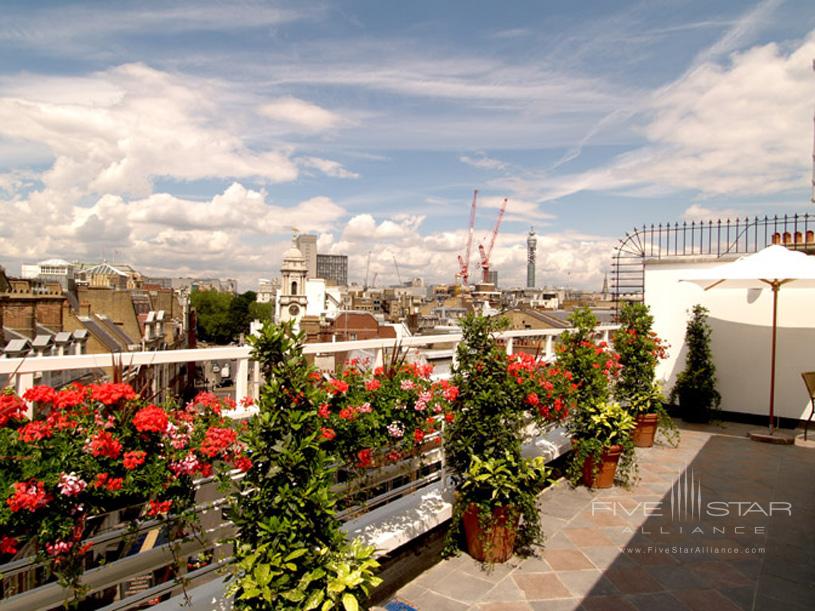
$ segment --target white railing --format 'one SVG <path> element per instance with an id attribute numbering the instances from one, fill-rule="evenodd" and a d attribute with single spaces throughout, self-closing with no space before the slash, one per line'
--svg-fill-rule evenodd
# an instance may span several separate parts
<path id="1" fill-rule="evenodd" d="M 150 367 L 172 364 L 235 361 L 234 386 L 234 397 L 237 402 L 248 396 L 257 398 L 260 379 L 258 364 L 251 362 L 251 348 L 246 346 L 138 352 L 32 357 L 0 359 L 0 375 L 10 376 L 10 383 L 20 395 L 35 384 L 36 376 L 46 372 L 63 372 L 69 370 L 108 369 L 115 364 L 130 368 L 139 366 Z M 454 363 L 456 349 L 462 338 L 461 333 L 440 335 L 414 336 L 397 339 L 376 339 L 306 344 L 303 352 L 308 355 L 331 355 L 359 350 L 372 351 L 374 355 L 374 366 L 383 365 L 387 351 L 451 344 L 449 348 L 427 352 L 431 360 L 451 359 Z M 538 339 L 537 343 L 542 359 L 553 360 L 555 339 L 567 329 L 532 329 L 504 331 L 496 336 L 505 342 L 508 355 L 514 352 L 516 341 Z M 619 325 L 602 325 L 597 328 L 602 335 L 602 340 L 608 342 L 610 334 Z M 246 417 L 255 411 L 252 407 L 232 413 L 237 417 Z"/>
<path id="2" fill-rule="evenodd" d="M 352 482 L 337 487 L 340 494 L 357 493 L 385 484 L 385 490 L 368 495 L 362 505 L 352 505 L 339 516 L 345 523 L 343 529 L 352 537 L 360 537 L 385 553 L 428 531 L 451 517 L 452 501 L 446 480 L 443 453 L 436 449 L 391 465 L 377 469 Z M 251 362 L 251 347 L 245 346 L 116 354 L 116 360 L 126 367 L 149 366 L 214 361 L 236 361 L 235 392 L 236 400 L 257 394 L 260 378 L 257 363 Z M 328 355 L 358 350 L 373 351 L 374 366 L 383 364 L 388 351 L 411 349 L 442 344 L 444 348 L 423 352 L 430 362 L 455 358 L 455 350 L 462 338 L 460 334 L 327 343 L 307 344 L 303 351 L 308 355 Z M 112 367 L 111 354 L 39 357 L 0 360 L 0 374 L 11 375 L 18 394 L 33 386 L 36 375 L 46 372 Z M 89 570 L 82 579 L 92 592 L 99 591 L 172 563 L 171 547 L 166 544 Z M 49 583 L 1 600 L 0 607 L 11 610 L 47 609 L 59 605 L 64 594 L 56 583 Z M 508 331 L 498 335 L 511 355 L 522 339 L 534 347 L 542 359 L 554 360 L 554 339 L 566 329 Z M 525 452 L 553 459 L 570 447 L 568 438 L 560 427 L 550 426 L 525 439 Z M 218 547 L 219 541 L 232 533 L 231 526 L 214 515 L 202 539 L 183 542 L 177 551 L 184 555 Z M 137 606 L 148 597 L 178 591 L 179 586 L 171 581 L 123 598 L 106 608 L 112 611 Z M 32 557 L 4 564 L 0 571 L 12 575 L 32 569 L 36 563 Z M 215 556 L 214 564 L 186 575 L 193 581 L 206 577 L 229 560 Z M 202 515 L 217 513 L 224 500 L 217 496 L 198 508 Z M 112 532 L 98 536 L 97 543 L 103 544 L 120 539 L 123 533 Z M 617 325 L 605 325 L 597 328 L 605 342 Z M 255 409 L 250 407 L 239 410 L 236 417 L 249 416 Z M 207 602 L 194 608 L 209 609 L 211 603 Z M 430 469 L 424 474 L 420 471 L 424 466 Z M 224 595 L 221 587 L 216 596 Z M 405 475 L 410 481 L 401 483 Z"/>

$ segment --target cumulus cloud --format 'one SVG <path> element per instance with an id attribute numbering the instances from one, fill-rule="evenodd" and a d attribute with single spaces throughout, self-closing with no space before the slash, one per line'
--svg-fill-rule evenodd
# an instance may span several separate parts
<path id="1" fill-rule="evenodd" d="M 466 230 L 425 232 L 423 216 L 402 215 L 379 219 L 369 214 L 358 214 L 349 219 L 336 240 L 332 234 L 324 234 L 319 237 L 318 246 L 324 252 L 349 255 L 349 279 L 362 283 L 370 252 L 370 275 L 377 273 L 379 285 L 393 284 L 397 282 L 395 257 L 403 280 L 414 277 L 421 277 L 427 282 L 454 282 L 458 269 L 457 256 L 463 253 L 466 240 Z M 537 275 L 539 285 L 557 286 L 566 285 L 600 289 L 615 241 L 609 237 L 571 232 L 550 233 L 539 233 Z M 501 286 L 523 286 L 526 278 L 526 233 L 500 232 L 491 257 L 492 268 L 498 270 Z M 470 264 L 471 278 L 476 279 L 481 270 L 474 249 L 473 259 Z"/>

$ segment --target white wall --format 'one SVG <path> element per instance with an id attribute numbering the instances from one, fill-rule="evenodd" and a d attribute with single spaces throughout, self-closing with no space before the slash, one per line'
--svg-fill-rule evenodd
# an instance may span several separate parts
<path id="1" fill-rule="evenodd" d="M 699 302 L 710 310 L 709 319 L 712 329 L 712 346 L 718 381 L 718 389 L 722 396 L 721 410 L 757 414 L 768 414 L 769 400 L 772 313 L 772 292 L 769 288 L 761 290 L 727 289 L 716 288 L 706 291 L 695 285 L 678 280 L 695 276 L 694 272 L 723 262 L 702 258 L 677 262 L 647 262 L 645 277 L 645 300 L 655 319 L 655 332 L 670 343 L 669 356 L 658 368 L 657 377 L 664 382 L 666 391 L 672 388 L 677 374 L 684 368 L 686 352 L 684 334 L 691 307 Z M 782 288 L 779 294 L 775 412 L 779 417 L 806 418 L 809 414 L 809 401 L 800 373 L 815 370 L 815 290 Z"/>

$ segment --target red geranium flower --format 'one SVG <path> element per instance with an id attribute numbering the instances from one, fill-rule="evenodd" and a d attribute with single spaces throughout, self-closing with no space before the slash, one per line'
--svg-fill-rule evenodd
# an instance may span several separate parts
<path id="1" fill-rule="evenodd" d="M 147 513 L 148 516 L 155 516 L 169 512 L 170 509 L 173 503 L 172 499 L 164 501 L 149 500 L 150 508 Z"/>
<path id="2" fill-rule="evenodd" d="M 51 427 L 46 421 L 33 421 L 28 423 L 18 430 L 18 436 L 20 440 L 26 443 L 30 443 L 51 437 L 53 432 Z"/>
<path id="3" fill-rule="evenodd" d="M 365 386 L 366 390 L 370 391 L 374 391 L 378 390 L 381 386 L 381 382 L 379 380 L 375 379 L 366 383 Z"/>
<path id="4" fill-rule="evenodd" d="M 125 469 L 132 470 L 145 463 L 146 455 L 146 451 L 129 451 L 124 454 L 123 462 Z"/>
<path id="5" fill-rule="evenodd" d="M 64 389 L 58 392 L 54 400 L 54 406 L 60 409 L 75 407 L 83 403 L 86 393 L 84 388 L 77 384 L 75 384 L 67 389 Z"/>
<path id="6" fill-rule="evenodd" d="M 320 417 L 324 418 L 328 418 L 330 415 L 330 409 L 327 403 L 323 403 L 319 405 L 317 412 Z"/>
<path id="7" fill-rule="evenodd" d="M 25 509 L 31 512 L 34 512 L 48 503 L 50 496 L 46 494 L 44 482 L 36 480 L 31 480 L 27 482 L 17 482 L 13 484 L 15 492 L 12 496 L 6 499 L 6 503 L 10 508 L 12 512 L 17 512 Z"/>
<path id="8" fill-rule="evenodd" d="M 245 456 L 240 456 L 235 459 L 233 463 L 234 467 L 244 473 L 249 471 L 253 465 L 252 460 Z"/>
<path id="9" fill-rule="evenodd" d="M 205 436 L 200 448 L 201 453 L 209 457 L 214 457 L 235 442 L 237 438 L 237 434 L 233 429 L 216 427 L 211 427 L 206 431 Z"/>
<path id="10" fill-rule="evenodd" d="M 361 468 L 369 467 L 373 464 L 372 457 L 372 449 L 362 449 L 357 454 L 357 466 Z"/>
<path id="11" fill-rule="evenodd" d="M 17 553 L 17 548 L 18 542 L 16 538 L 7 535 L 3 535 L 0 539 L 0 554 L 9 554 L 9 555 Z"/>
<path id="12" fill-rule="evenodd" d="M 336 393 L 340 394 L 345 393 L 349 388 L 349 384 L 343 381 L 335 379 L 331 379 L 329 382 L 332 387 Z"/>
<path id="13" fill-rule="evenodd" d="M 118 458 L 121 452 L 122 444 L 110 433 L 106 431 L 101 431 L 94 435 L 91 439 L 89 446 L 91 454 L 96 457 L 104 456 L 113 459 Z"/>
<path id="14" fill-rule="evenodd" d="M 321 434 L 324 439 L 331 441 L 336 437 L 336 433 L 333 429 L 326 427 L 321 427 Z"/>
<path id="15" fill-rule="evenodd" d="M 163 433 L 167 428 L 169 419 L 165 411 L 161 408 L 152 404 L 141 409 L 134 415 L 133 420 L 134 427 L 140 432 L 152 432 Z"/>
<path id="16" fill-rule="evenodd" d="M 414 439 L 416 443 L 420 443 L 424 440 L 425 434 L 421 429 L 416 429 L 414 432 Z"/>
<path id="17" fill-rule="evenodd" d="M 27 407 L 21 399 L 15 395 L 10 393 L 0 393 L 0 427 L 5 426 L 9 420 L 16 419 L 14 420 L 22 419 L 25 414 Z"/>
<path id="18" fill-rule="evenodd" d="M 108 384 L 91 385 L 91 398 L 108 406 L 115 405 L 123 400 L 130 400 L 134 399 L 138 396 L 129 384 L 117 383 L 106 383 Z"/>
<path id="19" fill-rule="evenodd" d="M 41 403 L 52 403 L 56 397 L 56 393 L 52 387 L 44 385 L 38 385 L 29 389 L 23 394 L 23 398 L 27 401 Z"/>

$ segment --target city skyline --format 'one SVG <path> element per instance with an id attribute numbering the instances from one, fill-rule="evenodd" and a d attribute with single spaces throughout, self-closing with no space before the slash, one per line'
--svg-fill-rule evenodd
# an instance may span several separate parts
<path id="1" fill-rule="evenodd" d="M 130 4 L 115 7 L 88 3 L 5 3 L 0 36 L 0 246 L 7 269 L 53 257 L 120 260 L 153 275 L 237 277 L 243 290 L 253 289 L 257 278 L 277 275 L 293 227 L 317 234 L 320 253 L 349 255 L 349 280 L 362 281 L 369 249 L 373 252 L 370 271 L 384 283 L 395 283 L 394 255 L 404 277 L 422 276 L 429 282 L 451 282 L 464 247 L 471 190 L 480 189 L 476 240 L 489 234 L 503 196 L 511 200 L 492 258 L 504 284 L 522 286 L 526 275 L 526 237 L 531 224 L 537 233 L 537 283 L 599 289 L 616 240 L 636 224 L 815 210 L 810 202 L 814 86 L 815 18 L 807 2 L 771 0 L 753 3 L 687 1 L 648 6 L 640 3 L 496 3 L 382 5 L 360 2 L 280 3 L 263 2 Z"/>

